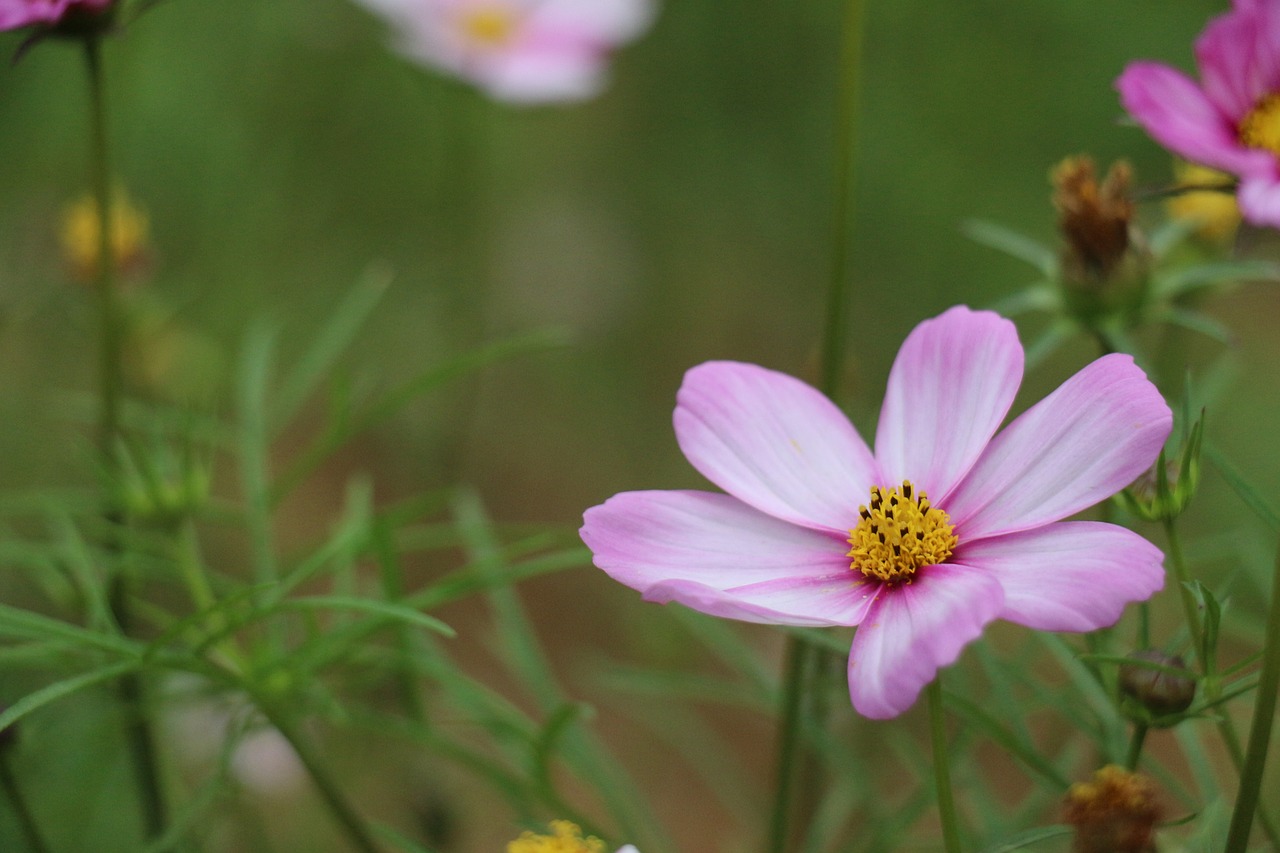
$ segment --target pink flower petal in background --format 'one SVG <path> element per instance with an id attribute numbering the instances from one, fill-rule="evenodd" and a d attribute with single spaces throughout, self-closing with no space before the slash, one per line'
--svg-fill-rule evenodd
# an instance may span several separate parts
<path id="1" fill-rule="evenodd" d="M 677 397 L 675 425 L 680 446 L 693 466 L 730 494 L 691 492 L 628 492 L 586 511 L 581 533 L 598 567 L 652 601 L 674 601 L 715 616 L 792 625 L 859 625 L 850 655 L 849 686 L 852 704 L 861 714 L 878 718 L 895 716 L 996 617 L 1052 630 L 1090 630 L 1116 621 L 1126 603 L 1147 598 L 1164 582 L 1160 551 L 1124 528 L 1102 523 L 1060 523 L 1062 519 L 1121 489 L 1154 462 L 1171 427 L 1171 413 L 1156 390 L 1127 355 L 1098 359 L 994 437 L 1021 380 L 1023 354 L 1011 324 L 995 315 L 959 307 L 916 327 L 896 359 L 873 458 L 851 424 L 828 399 L 800 381 L 751 365 L 716 361 L 689 370 Z"/>
<path id="2" fill-rule="evenodd" d="M 655 9 L 652 0 L 357 0 L 386 19 L 396 31 L 395 48 L 409 58 L 471 82 L 499 100 L 525 104 L 581 100 L 595 95 L 603 88 L 610 51 L 639 36 L 652 21 Z"/>
<path id="3" fill-rule="evenodd" d="M 106 10 L 116 0 L 0 0 L 0 31 L 35 25 L 56 25 L 67 15 L 80 12 L 97 13 Z"/>
<path id="4" fill-rule="evenodd" d="M 1280 228 L 1280 208 L 1273 189 L 1280 181 L 1280 4 L 1271 0 L 1237 0 L 1231 11 L 1211 21 L 1197 41 L 1195 51 L 1202 83 L 1198 85 L 1180 71 L 1148 60 L 1131 63 L 1115 82 L 1125 108 L 1158 142 L 1188 160 L 1232 173 L 1240 177 L 1239 202 L 1244 218 L 1255 224 Z"/>

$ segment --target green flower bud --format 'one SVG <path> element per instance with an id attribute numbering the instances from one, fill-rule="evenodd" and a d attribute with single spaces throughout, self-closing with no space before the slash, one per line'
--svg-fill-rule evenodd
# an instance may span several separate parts
<path id="1" fill-rule="evenodd" d="M 1170 520 L 1178 516 L 1190 502 L 1196 491 L 1200 476 L 1200 462 L 1204 417 L 1202 412 L 1180 452 L 1177 460 L 1169 460 L 1163 450 L 1152 468 L 1145 472 L 1121 494 L 1120 499 L 1129 511 L 1141 518 L 1150 521 Z"/>
<path id="2" fill-rule="evenodd" d="M 1196 681 L 1189 673 L 1185 676 L 1171 670 L 1186 670 L 1186 665 L 1181 657 L 1153 650 L 1131 652 L 1128 657 L 1133 663 L 1121 664 L 1119 671 L 1119 683 L 1122 694 L 1145 713 L 1144 722 L 1156 722 L 1161 718 L 1179 714 L 1188 709 L 1194 700 L 1196 692 Z M 1142 664 L 1155 664 L 1150 667 Z"/>

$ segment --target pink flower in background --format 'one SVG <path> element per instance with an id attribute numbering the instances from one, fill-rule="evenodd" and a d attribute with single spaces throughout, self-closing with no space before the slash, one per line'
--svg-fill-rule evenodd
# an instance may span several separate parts
<path id="1" fill-rule="evenodd" d="M 1128 355 L 1111 355 L 1094 361 L 996 435 L 1021 383 L 1024 355 L 1013 324 L 994 314 L 957 307 L 918 326 L 905 340 L 890 374 L 873 453 L 839 409 L 818 391 L 794 378 L 750 364 L 712 361 L 689 370 L 678 393 L 674 421 L 678 443 L 692 465 L 728 494 L 693 491 L 627 491 L 587 511 L 581 533 L 598 567 L 654 602 L 675 601 L 705 613 L 756 622 L 806 626 L 858 626 L 849 657 L 849 687 L 853 706 L 867 717 L 890 718 L 908 709 L 926 684 L 995 618 L 1050 631 L 1090 631 L 1116 622 L 1127 602 L 1146 599 L 1163 585 L 1162 553 L 1139 536 L 1115 524 L 1060 520 L 1113 495 L 1153 464 L 1171 428 L 1171 413 L 1158 392 Z"/>
<path id="2" fill-rule="evenodd" d="M 0 0 L 0 31 L 9 30 L 31 25 L 55 25 L 62 22 L 65 17 L 82 13 L 93 14 L 101 13 L 113 4 L 115 0 Z"/>
<path id="3" fill-rule="evenodd" d="M 638 36 L 650 23 L 654 9 L 651 0 L 358 0 L 387 19 L 397 28 L 396 47 L 406 56 L 472 82 L 497 99 L 526 103 L 581 100 L 597 94 L 604 86 L 607 56 L 613 48 Z"/>
<path id="4" fill-rule="evenodd" d="M 1276 0 L 1236 0 L 1233 10 L 1211 21 L 1194 44 L 1201 81 L 1199 85 L 1181 72 L 1162 64 L 1144 61 L 1131 63 L 1116 82 L 1125 108 L 1157 141 L 1186 159 L 1240 176 L 1238 199 L 1244 218 L 1255 224 L 1280 227 L 1280 2 Z"/>

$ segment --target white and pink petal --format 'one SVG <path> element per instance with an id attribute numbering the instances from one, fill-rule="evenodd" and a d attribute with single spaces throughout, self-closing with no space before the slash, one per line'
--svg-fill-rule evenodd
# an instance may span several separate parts
<path id="1" fill-rule="evenodd" d="M 624 492 L 585 512 L 581 536 L 593 553 L 595 564 L 616 580 L 641 592 L 648 601 L 675 601 L 709 614 L 759 622 L 799 625 L 855 625 L 861 620 L 870 601 L 870 588 L 859 574 L 849 569 L 848 546 L 840 537 L 784 522 L 756 510 L 727 495 L 687 491 Z"/>
<path id="2" fill-rule="evenodd" d="M 1139 535 L 1120 526 L 1097 522 L 1059 522 L 1036 529 L 960 545 L 952 560 L 984 570 L 998 580 L 1004 592 L 1004 605 L 999 617 L 1037 630 L 1085 632 L 1112 625 L 1119 619 L 1127 603 L 1145 600 L 1162 588 L 1164 581 L 1163 556 L 1160 550 Z"/>
<path id="3" fill-rule="evenodd" d="M 955 662 L 966 645 L 979 637 L 986 625 L 998 617 L 1004 603 L 1004 592 L 996 578 L 981 569 L 949 564 L 922 568 L 912 583 L 883 587 L 854 636 L 849 660 L 848 677 L 851 702 L 858 712 L 870 718 L 887 719 L 903 713 L 914 703 L 922 689 L 935 678 L 939 669 Z"/>
<path id="4" fill-rule="evenodd" d="M 1092 362 L 1019 417 L 994 438 L 973 468 L 941 508 L 948 512 L 961 543 L 1038 527 L 1070 516 L 1120 491 L 1154 463 L 1172 427 L 1172 414 L 1157 389 L 1127 354 L 1112 354 Z"/>
<path id="5" fill-rule="evenodd" d="M 796 378 L 755 365 L 733 362 L 707 362 L 688 371 L 678 393 L 674 421 L 678 443 L 690 463 L 711 482 L 760 511 L 795 524 L 846 534 L 876 480 L 876 464 L 867 446 L 844 414 L 820 392 Z"/>
<path id="6" fill-rule="evenodd" d="M 937 504 L 972 466 L 1002 422 L 1014 400 L 1023 375 L 1024 355 L 1014 324 L 995 313 L 958 306 L 915 327 L 901 347 L 892 368 L 876 434 L 875 454 L 885 486 L 896 486 L 909 479 Z"/>

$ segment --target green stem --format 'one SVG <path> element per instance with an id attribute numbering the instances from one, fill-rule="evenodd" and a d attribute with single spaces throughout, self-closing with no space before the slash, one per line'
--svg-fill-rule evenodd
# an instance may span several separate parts
<path id="1" fill-rule="evenodd" d="M 49 847 L 45 843 L 11 768 L 8 758 L 4 753 L 8 745 L 0 745 L 0 784 L 17 817 L 26 846 L 32 853 L 49 853 Z"/>
<path id="2" fill-rule="evenodd" d="M 255 696 L 255 701 L 260 711 L 290 744 L 334 818 L 346 834 L 353 847 L 363 853 L 380 853 L 380 848 L 374 840 L 372 831 L 347 800 L 341 789 L 334 781 L 316 752 L 286 714 L 280 712 L 272 703 Z"/>
<path id="3" fill-rule="evenodd" d="M 808 642 L 797 636 L 788 637 L 782 709 L 779 732 L 779 752 L 775 780 L 774 799 L 767 850 L 771 853 L 784 853 L 788 845 L 792 791 L 801 725 L 801 711 L 810 659 L 815 650 Z"/>
<path id="4" fill-rule="evenodd" d="M 97 441 L 100 463 L 108 472 L 114 468 L 115 448 L 119 433 L 119 409 L 123 384 L 122 357 L 123 334 L 112 240 L 115 220 L 110 188 L 110 166 L 105 85 L 100 34 L 96 32 L 84 36 L 84 47 L 90 102 L 90 171 L 98 217 L 98 257 L 96 290 L 99 308 L 100 336 L 100 407 Z M 159 776 L 154 736 L 143 706 L 143 681 L 135 671 L 122 677 L 117 690 L 125 710 L 125 734 L 137 777 L 144 828 L 149 839 L 161 836 L 167 823 L 167 809 Z M 122 632 L 128 633 L 131 619 L 128 611 L 129 581 L 122 567 L 117 567 L 110 584 L 111 607 Z M 106 552 L 119 554 L 118 531 L 124 520 L 110 505 L 103 511 L 107 529 Z"/>
<path id="5" fill-rule="evenodd" d="M 98 431 L 98 446 L 104 462 L 110 463 L 119 429 L 119 403 L 123 384 L 122 357 L 123 334 L 112 239 L 115 228 L 115 213 L 111 195 L 106 100 L 100 37 L 97 33 L 86 36 L 84 43 L 90 93 L 91 146 L 91 180 L 98 213 L 98 257 L 96 290 L 99 306 L 100 344 L 100 389 L 101 395 Z"/>
<path id="6" fill-rule="evenodd" d="M 1186 620 L 1200 671 L 1204 677 L 1203 682 L 1207 701 L 1212 702 L 1221 696 L 1221 687 L 1214 671 L 1214 662 L 1203 659 L 1203 627 L 1194 597 L 1188 585 L 1191 580 L 1174 519 L 1165 519 L 1164 524 L 1169 550 L 1169 556 L 1180 591 Z M 1227 709 L 1223 708 L 1217 716 L 1217 727 L 1236 772 L 1243 775 L 1245 760 L 1239 737 Z M 1257 809 L 1259 820 L 1273 847 L 1280 851 L 1280 831 L 1267 809 Z"/>
<path id="7" fill-rule="evenodd" d="M 1243 853 L 1246 849 L 1254 814 L 1258 809 L 1259 797 L 1280 684 L 1280 555 L 1278 555 L 1273 572 L 1273 583 L 1265 636 L 1262 667 L 1249 738 L 1247 754 L 1241 774 L 1239 789 L 1230 827 L 1226 849 L 1228 853 Z"/>
<path id="8" fill-rule="evenodd" d="M 949 757 L 940 678 L 935 678 L 926 689 L 939 815 L 942 827 L 945 850 L 949 853 L 960 853 L 961 848 L 958 822 L 950 778 Z"/>
<path id="9" fill-rule="evenodd" d="M 843 24 L 841 65 L 836 122 L 832 263 L 821 342 L 820 389 L 830 398 L 837 396 L 844 359 L 845 330 L 851 285 L 848 252 L 853 213 L 853 174 L 860 71 L 864 29 L 864 0 L 848 0 Z M 826 687 L 821 675 L 829 669 L 820 658 L 830 653 L 810 646 L 804 639 L 789 637 L 783 681 L 784 688 L 778 738 L 779 750 L 768 849 L 777 852 L 786 849 L 792 804 L 792 784 L 800 766 L 807 764 L 799 743 L 804 695 Z M 819 787 L 816 770 L 804 773 L 806 781 L 800 792 L 804 799 L 812 798 Z M 815 704 L 815 712 L 824 716 L 825 702 Z M 812 811 L 808 803 L 800 803 L 803 813 Z"/>
<path id="10" fill-rule="evenodd" d="M 1132 771 L 1136 771 L 1137 767 L 1148 730 L 1148 725 L 1139 722 L 1134 724 L 1134 728 L 1126 761 L 1126 767 Z"/>
<path id="11" fill-rule="evenodd" d="M 853 185 L 861 56 L 864 37 L 864 0 L 848 0 L 844 17 L 839 99 L 837 111 L 836 143 L 835 202 L 833 222 L 833 255 L 822 340 L 820 388 L 830 397 L 835 395 L 844 361 L 845 328 L 850 300 L 849 242 L 854 210 Z"/>

